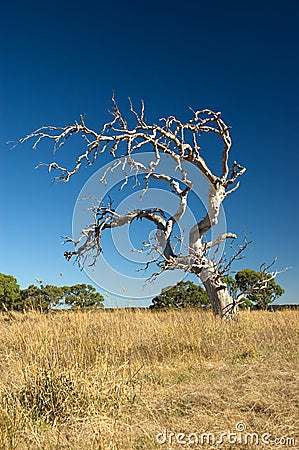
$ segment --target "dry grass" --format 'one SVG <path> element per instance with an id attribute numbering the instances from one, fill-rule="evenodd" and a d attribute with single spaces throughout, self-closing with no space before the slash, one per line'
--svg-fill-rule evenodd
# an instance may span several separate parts
<path id="1" fill-rule="evenodd" d="M 268 445 L 232 444 L 201 445 L 178 443 L 171 437 L 172 444 L 157 444 L 156 435 L 164 430 L 189 434 L 195 431 L 199 436 L 204 432 L 216 433 L 216 437 L 228 430 L 235 431 L 236 424 L 241 421 L 246 424 L 246 431 L 261 434 L 266 432 L 275 437 L 293 438 L 298 442 L 292 448 L 299 448 L 299 438 L 296 427 L 299 418 L 298 371 L 299 311 L 241 313 L 237 322 L 224 324 L 214 319 L 211 314 L 192 311 L 159 312 L 118 310 L 114 312 L 77 313 L 67 312 L 45 315 L 34 313 L 12 316 L 0 315 L 0 450 L 20 449 L 37 450 L 71 449 L 75 450 L 112 449 L 120 450 L 210 448 L 242 449 L 272 448 Z M 274 448 L 287 448 L 285 444 Z"/>

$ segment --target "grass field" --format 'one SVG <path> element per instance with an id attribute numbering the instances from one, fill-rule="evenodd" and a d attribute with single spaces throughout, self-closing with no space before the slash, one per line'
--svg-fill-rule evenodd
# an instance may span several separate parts
<path id="1" fill-rule="evenodd" d="M 242 312 L 236 322 L 223 324 L 210 314 L 197 311 L 179 311 L 161 312 L 117 310 L 83 313 L 63 312 L 44 315 L 36 313 L 0 316 L 0 386 L 1 392 L 0 415 L 0 450 L 22 449 L 72 449 L 76 450 L 111 449 L 216 449 L 299 448 L 298 424 L 299 418 L 299 359 L 298 355 L 299 333 L 299 311 L 263 312 Z M 237 435 L 224 436 L 222 445 L 220 436 L 229 430 Z M 261 442 L 263 433 L 270 433 L 265 442 Z"/>

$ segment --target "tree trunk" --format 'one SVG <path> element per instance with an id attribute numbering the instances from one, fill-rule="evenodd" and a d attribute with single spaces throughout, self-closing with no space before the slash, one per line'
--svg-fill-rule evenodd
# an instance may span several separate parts
<path id="1" fill-rule="evenodd" d="M 216 317 L 220 317 L 221 319 L 226 320 L 230 319 L 234 317 L 237 311 L 237 306 L 235 302 L 231 296 L 228 291 L 227 285 L 221 281 L 221 277 L 213 276 L 205 280 L 203 283 L 208 294 L 213 312 Z"/>

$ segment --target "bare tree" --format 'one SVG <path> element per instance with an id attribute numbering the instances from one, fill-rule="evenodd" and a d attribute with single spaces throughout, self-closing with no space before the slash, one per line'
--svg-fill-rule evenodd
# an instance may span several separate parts
<path id="1" fill-rule="evenodd" d="M 100 132 L 95 131 L 86 125 L 84 118 L 80 115 L 80 121 L 65 127 L 43 126 L 19 141 L 23 143 L 31 138 L 35 139 L 34 148 L 45 138 L 52 140 L 54 144 L 54 151 L 62 146 L 73 135 L 81 135 L 84 141 L 84 150 L 78 157 L 73 167 L 69 169 L 54 162 L 48 164 L 49 170 L 55 170 L 60 172 L 58 179 L 66 182 L 77 173 L 83 163 L 93 164 L 98 157 L 105 152 L 110 152 L 112 159 L 110 168 L 104 175 L 103 180 L 117 165 L 122 165 L 123 170 L 129 169 L 137 174 L 143 174 L 144 192 L 148 189 L 151 180 L 165 182 L 178 198 L 179 204 L 177 211 L 168 219 L 165 212 L 159 208 L 132 210 L 122 215 L 117 213 L 112 203 L 106 204 L 102 201 L 93 209 L 93 222 L 83 230 L 78 240 L 66 239 L 74 243 L 74 251 L 64 253 L 68 260 L 74 255 L 82 265 L 90 255 L 94 257 L 94 263 L 102 251 L 101 238 L 106 229 L 110 229 L 132 223 L 135 219 L 147 219 L 156 225 L 156 242 L 147 243 L 159 253 L 155 261 L 159 269 L 153 277 L 165 271 L 178 269 L 195 274 L 204 285 L 208 294 L 214 314 L 224 319 L 232 316 L 236 310 L 237 303 L 230 295 L 223 277 L 223 272 L 215 260 L 208 255 L 209 249 L 216 248 L 228 238 L 235 239 L 236 235 L 232 233 L 225 233 L 210 242 L 206 237 L 209 230 L 217 224 L 221 205 L 225 198 L 236 190 L 239 185 L 238 179 L 246 169 L 235 161 L 229 166 L 228 158 L 231 145 L 230 127 L 225 124 L 220 113 L 207 109 L 192 112 L 192 118 L 185 123 L 172 116 L 160 119 L 160 124 L 148 125 L 145 115 L 143 102 L 141 102 L 141 110 L 137 113 L 129 98 L 130 112 L 134 121 L 134 126 L 130 127 L 121 112 L 113 96 L 112 120 L 104 124 Z M 184 167 L 184 161 L 193 164 L 209 183 L 208 204 L 205 216 L 189 230 L 188 251 L 177 253 L 172 242 L 174 225 L 182 219 L 188 205 L 188 196 L 193 186 Z M 202 156 L 199 141 L 202 134 L 213 134 L 219 139 L 222 145 L 219 177 L 212 170 Z M 159 171 L 160 154 L 166 154 L 175 161 L 177 169 L 175 178 Z M 147 149 L 150 144 L 155 156 L 149 164 L 144 164 L 134 158 L 136 152 Z M 124 181 L 125 186 L 129 178 L 126 174 Z"/>

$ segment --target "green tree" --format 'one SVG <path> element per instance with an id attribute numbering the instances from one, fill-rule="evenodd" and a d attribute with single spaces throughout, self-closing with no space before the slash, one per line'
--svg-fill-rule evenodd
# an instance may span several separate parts
<path id="1" fill-rule="evenodd" d="M 69 306 L 73 309 L 89 309 L 102 308 L 104 299 L 102 295 L 99 294 L 93 286 L 84 284 L 79 284 L 71 286 L 65 286 L 62 288 L 64 293 L 64 303 Z"/>
<path id="2" fill-rule="evenodd" d="M 50 309 L 60 308 L 75 309 L 87 309 L 103 307 L 104 298 L 97 292 L 93 286 L 84 284 L 79 284 L 72 286 L 61 286 L 61 287 L 50 285 L 43 285 L 40 281 L 40 286 L 31 285 L 26 289 L 21 292 L 21 310 L 35 309 L 43 311 L 46 311 Z"/>
<path id="3" fill-rule="evenodd" d="M 165 309 L 172 308 L 203 307 L 208 307 L 210 303 L 209 298 L 204 288 L 196 285 L 190 281 L 185 282 L 181 281 L 174 286 L 170 288 L 163 288 L 161 294 L 157 296 L 152 300 L 152 304 L 150 305 L 150 309 Z"/>
<path id="4" fill-rule="evenodd" d="M 4 309 L 13 310 L 19 304 L 20 300 L 20 287 L 17 282 L 16 278 L 11 275 L 7 275 L 0 273 L 0 310 L 6 310 Z"/>
<path id="5" fill-rule="evenodd" d="M 237 282 L 232 276 L 228 275 L 224 277 L 224 282 L 226 283 L 229 293 L 232 298 L 232 299 L 236 300 L 240 292 L 239 287 Z M 243 297 L 238 303 L 239 310 L 240 309 L 245 309 L 249 307 L 252 308 L 254 307 L 253 303 L 247 298 Z"/>
<path id="6" fill-rule="evenodd" d="M 232 276 L 228 275 L 224 277 L 223 281 L 226 283 L 228 291 L 232 298 L 235 298 L 238 290 L 238 285 L 236 281 Z"/>
<path id="7" fill-rule="evenodd" d="M 249 301 L 256 309 L 266 309 L 268 304 L 269 304 L 279 297 L 284 293 L 284 289 L 276 283 L 269 273 L 259 272 L 249 269 L 244 269 L 236 273 L 235 278 L 239 292 L 244 294 L 245 301 Z"/>
<path id="8" fill-rule="evenodd" d="M 43 285 L 40 281 L 40 286 L 32 285 L 25 289 L 21 291 L 21 299 L 20 304 L 18 309 L 21 310 L 31 310 L 29 309 L 39 310 L 44 312 L 54 307 L 62 301 L 64 293 L 61 287 L 49 285 Z"/>

